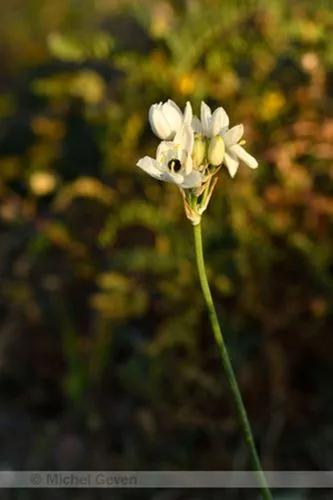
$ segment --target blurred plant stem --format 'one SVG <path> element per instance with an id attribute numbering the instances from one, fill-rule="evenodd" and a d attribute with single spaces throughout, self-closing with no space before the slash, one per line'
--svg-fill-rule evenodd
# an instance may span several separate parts
<path id="1" fill-rule="evenodd" d="M 258 454 L 255 445 L 251 428 L 236 378 L 226 346 L 218 320 L 216 311 L 210 289 L 207 277 L 204 258 L 202 240 L 201 223 L 193 226 L 195 246 L 196 259 L 200 282 L 207 308 L 211 325 L 220 354 L 227 379 L 233 398 L 245 442 L 248 448 L 250 454 L 252 470 L 256 472 L 263 499 L 268 500 L 272 499 L 262 468 Z"/>

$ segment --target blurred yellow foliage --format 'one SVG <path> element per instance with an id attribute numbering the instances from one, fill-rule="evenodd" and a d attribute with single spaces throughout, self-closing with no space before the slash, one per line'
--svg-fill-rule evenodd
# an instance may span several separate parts
<path id="1" fill-rule="evenodd" d="M 43 196 L 52 192 L 56 188 L 57 180 L 56 176 L 53 173 L 45 171 L 38 171 L 32 173 L 29 179 L 29 183 L 31 191 L 37 196 Z"/>
<path id="2" fill-rule="evenodd" d="M 63 186 L 59 192 L 55 200 L 54 205 L 55 210 L 65 210 L 75 197 L 93 198 L 108 205 L 111 204 L 114 199 L 114 195 L 113 190 L 96 179 L 87 177 L 82 177 L 70 184 Z"/>
<path id="3" fill-rule="evenodd" d="M 102 291 L 93 295 L 91 299 L 92 306 L 107 316 L 115 320 L 121 320 L 130 317 L 139 316 L 144 313 L 148 303 L 147 293 L 136 285 L 134 281 L 119 273 L 111 272 L 101 274 L 98 278 L 97 283 Z"/>
<path id="4" fill-rule="evenodd" d="M 69 96 L 81 98 L 88 104 L 97 104 L 104 98 L 106 89 L 104 81 L 95 71 L 87 70 L 82 70 L 72 74 L 62 74 L 48 78 L 37 79 L 33 84 L 34 91 L 38 94 L 53 97 L 60 97 Z"/>
<path id="5" fill-rule="evenodd" d="M 62 121 L 53 119 L 43 116 L 34 116 L 31 122 L 32 129 L 36 135 L 38 135 L 55 140 L 59 140 L 63 137 L 65 130 L 64 125 Z"/>
<path id="6" fill-rule="evenodd" d="M 268 121 L 276 118 L 284 108 L 286 105 L 286 101 L 284 96 L 281 92 L 277 91 L 269 91 L 264 94 L 261 100 L 259 111 L 261 117 L 264 121 Z"/>
<path id="7" fill-rule="evenodd" d="M 70 86 L 70 94 L 76 97 L 80 97 L 84 100 L 89 104 L 95 104 L 99 102 L 104 98 L 105 94 L 106 87 L 104 81 L 96 72 L 92 71 L 80 71 L 72 80 Z"/>
<path id="8" fill-rule="evenodd" d="M 176 91 L 182 95 L 187 96 L 193 93 L 197 83 L 197 78 L 194 72 L 190 74 L 184 74 L 175 79 L 174 83 L 175 89 Z"/>
<path id="9" fill-rule="evenodd" d="M 167 33 L 172 27 L 174 20 L 174 11 L 173 7 L 169 2 L 165 1 L 157 1 L 153 3 L 151 11 L 151 24 L 150 29 L 152 34 L 156 37 L 161 37 L 167 34 Z"/>

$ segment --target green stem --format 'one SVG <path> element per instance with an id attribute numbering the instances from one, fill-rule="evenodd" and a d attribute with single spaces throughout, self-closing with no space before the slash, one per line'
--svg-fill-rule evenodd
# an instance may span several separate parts
<path id="1" fill-rule="evenodd" d="M 206 304 L 212 329 L 220 354 L 225 372 L 232 395 L 241 427 L 244 439 L 248 448 L 250 454 L 252 470 L 255 471 L 260 486 L 263 499 L 268 500 L 272 499 L 261 465 L 260 460 L 255 445 L 250 425 L 240 391 L 230 359 L 220 327 L 218 320 L 207 277 L 203 252 L 201 227 L 200 223 L 193 226 L 194 232 L 195 248 L 197 265 L 202 291 Z"/>

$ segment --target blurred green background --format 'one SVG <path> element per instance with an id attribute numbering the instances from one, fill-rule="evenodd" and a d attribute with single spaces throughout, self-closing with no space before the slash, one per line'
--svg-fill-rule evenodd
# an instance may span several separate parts
<path id="1" fill-rule="evenodd" d="M 333 468 L 332 307 L 333 277 L 333 10 L 331 1 L 221 1 L 12 0 L 2 5 L 0 25 L 0 276 L 0 458 L 1 468 L 32 469 L 200 469 L 204 470 L 247 469 L 247 457 L 206 316 L 194 264 L 191 226 L 184 215 L 181 197 L 176 187 L 155 181 L 134 166 L 140 157 L 154 152 L 158 142 L 149 129 L 147 114 L 150 104 L 171 98 L 182 106 L 190 99 L 197 112 L 202 99 L 214 107 L 224 105 L 232 124 L 245 123 L 247 148 L 261 163 L 255 173 L 242 165 L 234 181 L 223 171 L 203 222 L 208 269 L 214 294 L 265 468 L 286 470 L 327 469 Z M 204 492 L 117 492 L 111 498 L 204 499 Z M 109 492 L 80 491 L 75 499 L 110 498 Z M 69 492 L 49 491 L 48 498 L 69 498 Z M 223 498 L 244 498 L 246 493 L 225 492 Z M 288 498 L 315 498 L 306 491 Z M 16 498 L 46 498 L 21 492 Z M 221 493 L 211 492 L 209 498 L 221 498 Z"/>

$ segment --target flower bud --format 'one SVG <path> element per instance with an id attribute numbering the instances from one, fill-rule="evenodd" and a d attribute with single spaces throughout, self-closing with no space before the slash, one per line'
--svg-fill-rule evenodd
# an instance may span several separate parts
<path id="1" fill-rule="evenodd" d="M 164 103 L 153 104 L 150 108 L 149 113 L 149 118 L 150 124 L 154 133 L 158 137 L 163 140 L 171 140 L 174 138 L 177 131 L 180 127 L 182 122 L 183 116 L 180 109 L 178 107 L 173 101 L 169 100 Z M 191 110 L 190 110 L 188 105 L 187 108 L 187 115 L 189 119 Z"/>
<path id="2" fill-rule="evenodd" d="M 214 136 L 210 141 L 208 149 L 208 160 L 211 165 L 216 166 L 220 165 L 222 162 L 224 157 L 225 151 L 225 147 L 223 139 L 221 136 Z"/>
<path id="3" fill-rule="evenodd" d="M 197 136 L 194 141 L 192 156 L 194 166 L 199 167 L 203 164 L 206 154 L 206 142 L 201 136 Z"/>

